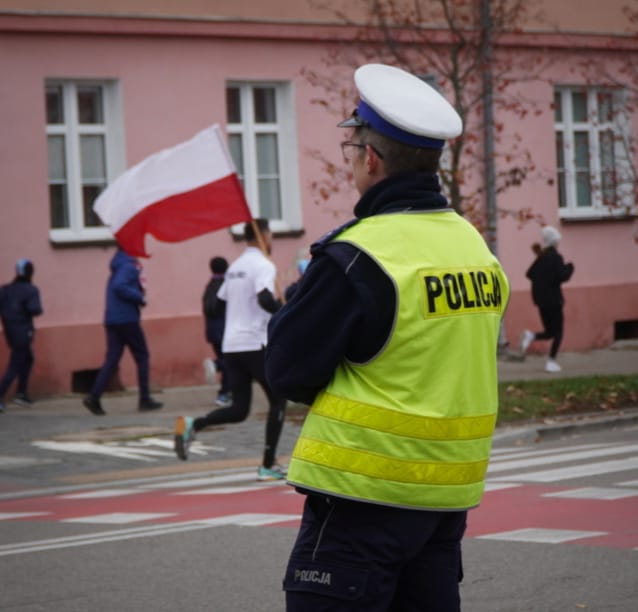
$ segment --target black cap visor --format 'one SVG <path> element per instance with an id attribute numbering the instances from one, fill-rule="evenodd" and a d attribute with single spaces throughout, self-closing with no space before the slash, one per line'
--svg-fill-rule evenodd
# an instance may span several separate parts
<path id="1" fill-rule="evenodd" d="M 369 126 L 369 122 L 362 118 L 359 114 L 357 109 L 355 109 L 350 117 L 341 122 L 337 124 L 337 127 L 348 128 L 360 127 Z"/>

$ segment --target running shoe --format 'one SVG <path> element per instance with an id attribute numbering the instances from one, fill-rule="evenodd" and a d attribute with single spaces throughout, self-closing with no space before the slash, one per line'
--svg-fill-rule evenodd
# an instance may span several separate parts
<path id="1" fill-rule="evenodd" d="M 162 408 L 163 404 L 162 402 L 159 402 L 150 397 L 144 399 L 140 399 L 138 406 L 138 410 L 141 412 L 145 412 L 155 410 Z"/>
<path id="2" fill-rule="evenodd" d="M 212 385 L 216 385 L 216 367 L 214 362 L 211 358 L 207 358 L 203 360 L 203 366 L 206 380 L 208 384 Z"/>
<path id="3" fill-rule="evenodd" d="M 102 416 L 106 414 L 102 407 L 99 399 L 91 395 L 87 395 L 89 396 L 84 397 L 82 401 L 83 405 L 93 414 L 97 416 Z"/>
<path id="4" fill-rule="evenodd" d="M 562 368 L 561 367 L 556 361 L 552 359 L 548 359 L 545 366 L 545 371 L 549 373 L 555 373 L 560 372 Z"/>
<path id="5" fill-rule="evenodd" d="M 16 404 L 24 406 L 29 406 L 33 405 L 33 401 L 26 393 L 16 392 L 13 397 L 12 401 Z"/>
<path id="6" fill-rule="evenodd" d="M 257 481 L 273 481 L 282 480 L 286 478 L 286 471 L 280 466 L 275 464 L 269 468 L 262 466 L 258 469 Z"/>
<path id="7" fill-rule="evenodd" d="M 220 407 L 225 408 L 231 407 L 233 403 L 232 401 L 232 397 L 230 393 L 220 393 L 215 401 L 215 404 Z"/>
<path id="8" fill-rule="evenodd" d="M 520 345 L 520 349 L 521 353 L 525 354 L 531 344 L 535 339 L 535 333 L 529 330 L 524 330 L 521 335 Z"/>
<path id="9" fill-rule="evenodd" d="M 195 434 L 193 426 L 194 419 L 191 417 L 183 417 L 181 416 L 176 419 L 174 430 L 174 451 L 181 460 L 188 460 L 188 450 L 195 437 Z"/>

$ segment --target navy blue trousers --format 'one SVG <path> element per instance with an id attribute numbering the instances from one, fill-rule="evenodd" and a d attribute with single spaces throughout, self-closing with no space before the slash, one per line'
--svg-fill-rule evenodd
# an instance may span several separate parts
<path id="1" fill-rule="evenodd" d="M 447 512 L 407 510 L 314 495 L 308 495 L 305 502 L 301 526 L 291 554 L 284 581 L 286 612 L 460 612 L 459 583 L 462 577 L 461 542 L 466 526 L 467 511 Z"/>
<path id="2" fill-rule="evenodd" d="M 125 347 L 129 348 L 137 367 L 139 394 L 141 401 L 150 398 L 149 387 L 149 353 L 143 331 L 139 322 L 105 325 L 107 348 L 105 360 L 98 374 L 90 394 L 98 399 L 102 395 L 118 365 Z"/>
<path id="3" fill-rule="evenodd" d="M 3 398 L 9 387 L 16 378 L 18 380 L 16 392 L 26 394 L 29 377 L 34 361 L 34 356 L 30 344 L 10 347 L 10 358 L 5 372 L 0 382 L 0 400 Z"/>

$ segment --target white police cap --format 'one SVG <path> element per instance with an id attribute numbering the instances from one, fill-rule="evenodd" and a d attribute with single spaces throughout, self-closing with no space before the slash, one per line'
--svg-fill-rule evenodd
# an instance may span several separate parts
<path id="1" fill-rule="evenodd" d="M 380 64 L 366 64 L 356 70 L 354 76 L 355 84 L 359 92 L 360 100 L 357 108 L 351 117 L 338 124 L 339 127 L 352 127 L 367 126 L 384 135 L 414 147 L 441 149 L 445 141 L 462 133 L 462 120 L 451 104 L 432 87 L 418 77 L 396 67 Z"/>

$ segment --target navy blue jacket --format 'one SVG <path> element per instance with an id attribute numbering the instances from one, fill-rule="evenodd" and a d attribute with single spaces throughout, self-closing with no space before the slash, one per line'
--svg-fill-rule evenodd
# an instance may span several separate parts
<path id="1" fill-rule="evenodd" d="M 0 288 L 0 313 L 7 342 L 11 348 L 22 348 L 30 344 L 34 334 L 33 317 L 42 314 L 42 308 L 40 300 L 39 290 L 25 278 L 18 276 L 14 281 Z"/>
<path id="2" fill-rule="evenodd" d="M 217 301 L 217 293 L 224 280 L 224 274 L 213 274 L 206 287 L 202 299 L 202 308 L 205 321 L 205 331 L 207 341 L 212 344 L 221 347 L 225 324 L 225 302 L 222 300 Z"/>
<path id="3" fill-rule="evenodd" d="M 140 307 L 145 305 L 144 291 L 140 282 L 140 269 L 136 259 L 119 249 L 113 257 L 110 263 L 111 274 L 107 284 L 106 295 L 106 305 L 104 323 L 108 325 L 139 322 L 140 318 Z"/>
<path id="4" fill-rule="evenodd" d="M 269 324 L 269 337 L 266 349 L 266 375 L 269 383 L 278 393 L 291 400 L 311 404 L 318 392 L 327 386 L 340 362 L 346 359 L 360 363 L 369 360 L 383 347 L 391 331 L 395 313 L 396 296 L 393 283 L 371 258 L 353 245 L 330 242 L 344 228 L 364 217 L 404 210 L 429 210 L 447 207 L 447 202 L 440 192 L 438 176 L 411 172 L 392 175 L 377 183 L 361 197 L 354 210 L 356 218 L 325 236 L 311 247 L 312 259 L 291 300 L 273 316 Z M 388 236 L 388 240 L 401 240 L 401 236 Z"/>

